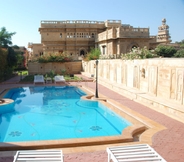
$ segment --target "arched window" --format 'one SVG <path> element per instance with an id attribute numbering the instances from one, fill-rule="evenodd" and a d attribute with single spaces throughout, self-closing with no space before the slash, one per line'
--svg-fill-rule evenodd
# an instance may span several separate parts
<path id="1" fill-rule="evenodd" d="M 63 50 L 59 50 L 59 53 L 63 53 Z"/>
<path id="2" fill-rule="evenodd" d="M 104 44 L 102 47 L 102 54 L 106 54 L 106 46 Z"/>
<path id="3" fill-rule="evenodd" d="M 84 56 L 85 55 L 85 51 L 83 50 L 80 51 L 80 56 Z"/>

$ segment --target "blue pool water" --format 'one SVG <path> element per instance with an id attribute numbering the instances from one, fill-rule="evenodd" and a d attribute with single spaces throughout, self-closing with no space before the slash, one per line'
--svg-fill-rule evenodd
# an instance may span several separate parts
<path id="1" fill-rule="evenodd" d="M 82 96 L 86 95 L 82 90 L 74 86 L 62 86 L 58 87 L 52 86 L 41 86 L 39 87 L 24 87 L 12 89 L 5 94 L 4 98 L 9 98 L 14 100 L 14 104 L 8 106 L 12 106 L 5 111 L 5 107 L 0 106 L 0 142 L 18 142 L 23 141 L 46 140 L 66 139 L 77 138 L 85 138 L 103 136 L 109 136 L 120 135 L 123 129 L 132 124 L 131 123 L 123 119 L 110 110 L 98 101 L 88 101 L 80 99 Z"/>

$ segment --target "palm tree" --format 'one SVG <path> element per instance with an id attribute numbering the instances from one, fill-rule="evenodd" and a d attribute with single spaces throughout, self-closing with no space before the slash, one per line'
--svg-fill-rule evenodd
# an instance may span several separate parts
<path id="1" fill-rule="evenodd" d="M 17 33 L 13 32 L 9 33 L 6 29 L 5 27 L 2 27 L 0 31 L 0 47 L 3 48 L 8 48 L 10 44 L 11 46 L 12 44 L 11 37 L 15 34 Z"/>

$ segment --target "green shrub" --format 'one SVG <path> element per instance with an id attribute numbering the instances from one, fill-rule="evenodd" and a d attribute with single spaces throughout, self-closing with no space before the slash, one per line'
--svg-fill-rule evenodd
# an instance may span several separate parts
<path id="1" fill-rule="evenodd" d="M 170 46 L 160 45 L 158 45 L 155 50 L 155 51 L 158 56 L 167 57 L 173 57 L 174 55 L 177 51 L 174 47 Z"/>
<path id="2" fill-rule="evenodd" d="M 174 57 L 175 57 L 179 58 L 184 57 L 184 49 L 181 49 L 177 51 L 174 55 Z"/>
<path id="3" fill-rule="evenodd" d="M 125 59 L 129 60 L 140 59 L 153 58 L 158 56 L 154 53 L 153 49 L 152 51 L 149 50 L 145 47 L 141 49 L 139 48 L 133 48 L 129 53 L 123 54 L 122 54 L 121 58 L 127 60 Z"/>
<path id="4" fill-rule="evenodd" d="M 47 74 L 47 77 L 49 77 L 53 79 L 55 75 L 56 75 L 54 70 L 50 70 Z"/>
<path id="5" fill-rule="evenodd" d="M 72 59 L 70 55 L 68 54 L 66 53 L 68 52 L 63 52 L 65 53 L 46 53 L 43 55 L 39 57 L 37 61 L 40 63 L 55 62 L 68 62 L 72 61 Z"/>
<path id="6" fill-rule="evenodd" d="M 29 75 L 25 76 L 22 80 L 19 81 L 22 82 L 33 82 L 34 80 L 34 75 Z"/>
<path id="7" fill-rule="evenodd" d="M 66 75 L 66 69 L 61 69 L 61 75 Z"/>
<path id="8" fill-rule="evenodd" d="M 101 52 L 99 48 L 91 48 L 90 52 L 84 57 L 85 62 L 86 61 L 99 59 Z"/>

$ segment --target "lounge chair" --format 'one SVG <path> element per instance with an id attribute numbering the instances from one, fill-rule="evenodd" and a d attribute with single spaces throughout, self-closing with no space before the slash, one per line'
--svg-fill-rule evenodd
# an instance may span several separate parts
<path id="1" fill-rule="evenodd" d="M 23 161 L 30 162 L 38 162 L 40 161 L 45 162 L 49 161 L 49 162 L 53 161 L 51 162 L 63 162 L 63 155 L 62 150 L 29 150 L 25 151 L 26 150 L 22 151 L 17 151 L 14 157 L 14 161 L 12 162 L 19 162 Z"/>
<path id="2" fill-rule="evenodd" d="M 64 82 L 65 84 L 65 80 L 63 76 L 55 76 L 54 79 L 55 84 L 58 82 Z"/>
<path id="3" fill-rule="evenodd" d="M 34 78 L 34 84 L 37 83 L 41 83 L 45 84 L 45 81 L 43 75 L 35 75 Z"/>
<path id="4" fill-rule="evenodd" d="M 137 162 L 139 161 L 144 162 L 148 162 L 152 161 L 156 162 L 157 161 L 162 162 L 166 162 L 154 149 L 147 144 L 139 144 L 135 145 L 123 146 L 109 147 L 107 148 L 108 158 L 108 162 L 110 162 L 112 158 L 113 162 Z"/>

